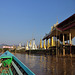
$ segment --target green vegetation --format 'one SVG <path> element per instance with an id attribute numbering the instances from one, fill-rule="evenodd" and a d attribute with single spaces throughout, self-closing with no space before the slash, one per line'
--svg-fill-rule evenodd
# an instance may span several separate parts
<path id="1" fill-rule="evenodd" d="M 3 48 L 3 51 L 5 52 L 10 49 L 6 48 Z"/>
<path id="2" fill-rule="evenodd" d="M 0 54 L 2 52 L 2 48 L 0 48 Z"/>
<path id="3" fill-rule="evenodd" d="M 25 53 L 25 49 L 21 49 L 23 50 L 16 50 L 16 53 Z"/>

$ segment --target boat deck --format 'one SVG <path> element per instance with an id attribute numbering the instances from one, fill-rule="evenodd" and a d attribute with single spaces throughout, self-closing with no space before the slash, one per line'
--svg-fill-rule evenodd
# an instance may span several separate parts
<path id="1" fill-rule="evenodd" d="M 10 67 L 8 66 L 5 67 L 1 66 L 0 69 L 0 75 L 28 75 L 22 68 L 15 60 L 13 60 Z"/>

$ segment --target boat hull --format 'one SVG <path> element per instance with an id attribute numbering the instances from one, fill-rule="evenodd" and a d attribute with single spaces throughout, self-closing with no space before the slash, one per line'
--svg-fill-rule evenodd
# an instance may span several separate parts
<path id="1" fill-rule="evenodd" d="M 8 51 L 5 52 L 5 53 L 0 56 L 1 57 L 8 56 L 12 56 L 12 64 L 11 69 L 13 73 L 13 75 L 36 75 L 25 65 L 16 57 Z"/>

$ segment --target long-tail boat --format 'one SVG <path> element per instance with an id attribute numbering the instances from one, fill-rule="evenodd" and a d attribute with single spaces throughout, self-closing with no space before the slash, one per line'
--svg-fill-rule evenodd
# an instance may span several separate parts
<path id="1" fill-rule="evenodd" d="M 36 75 L 25 65 L 16 57 L 14 55 L 8 51 L 5 52 L 5 53 L 0 56 L 0 75 Z"/>

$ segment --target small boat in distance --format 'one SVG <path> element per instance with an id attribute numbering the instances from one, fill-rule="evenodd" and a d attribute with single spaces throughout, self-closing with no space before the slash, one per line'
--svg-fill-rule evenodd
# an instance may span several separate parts
<path id="1" fill-rule="evenodd" d="M 8 51 L 5 52 L 5 53 L 0 56 L 0 75 L 36 75 L 26 66 L 16 57 Z"/>

